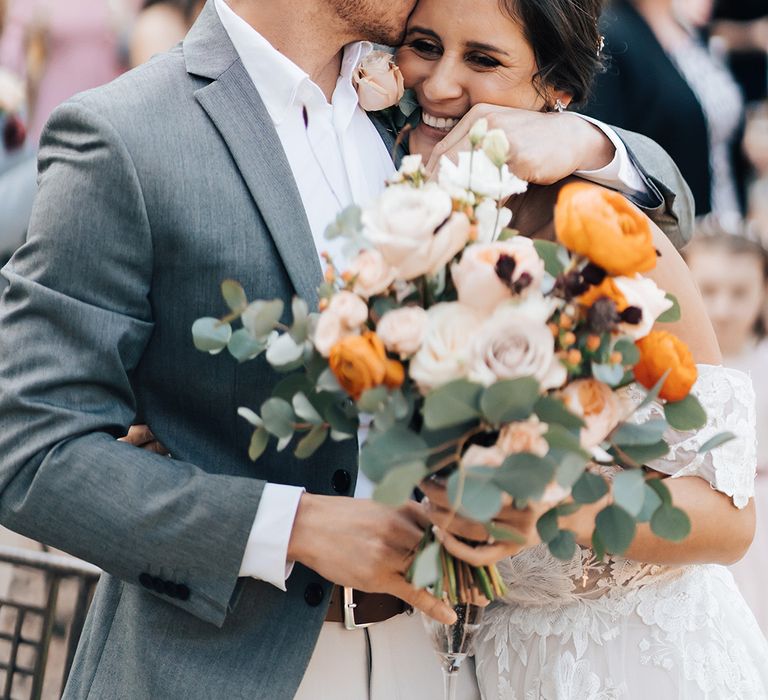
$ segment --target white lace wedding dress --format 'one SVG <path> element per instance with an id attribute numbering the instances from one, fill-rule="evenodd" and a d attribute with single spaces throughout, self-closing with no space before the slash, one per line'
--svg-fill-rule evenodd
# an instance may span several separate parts
<path id="1" fill-rule="evenodd" d="M 476 645 L 477 678 L 484 700 L 768 700 L 768 644 L 725 566 L 712 565 L 676 567 L 650 565 L 618 558 L 599 563 L 590 549 L 580 549 L 568 563 L 554 559 L 542 545 L 505 562 L 500 568 L 510 591 L 503 602 L 490 607 Z M 669 432 L 668 438 L 674 445 L 670 457 L 651 463 L 652 468 L 672 476 L 698 475 L 729 496 L 738 508 L 745 507 L 753 493 L 756 457 L 754 393 L 749 377 L 739 371 L 703 365 L 694 391 L 708 412 L 708 426 L 696 435 Z M 697 449 L 716 433 L 727 430 L 737 435 L 737 439 L 704 456 Z M 650 407 L 641 420 L 660 408 Z"/>

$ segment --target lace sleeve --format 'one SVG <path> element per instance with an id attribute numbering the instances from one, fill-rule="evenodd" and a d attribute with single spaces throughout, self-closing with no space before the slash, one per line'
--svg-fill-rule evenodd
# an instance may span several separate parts
<path id="1" fill-rule="evenodd" d="M 756 471 L 756 398 L 750 377 L 742 372 L 720 366 L 698 365 L 699 377 L 692 391 L 707 412 L 708 420 L 706 426 L 698 431 L 684 432 L 669 430 L 665 437 L 671 448 L 668 456 L 651 462 L 647 466 L 673 478 L 695 475 L 707 480 L 713 488 L 730 496 L 737 508 L 745 508 L 753 494 Z M 699 449 L 714 436 L 725 431 L 733 433 L 737 438 L 709 452 L 699 455 Z M 642 416 L 636 416 L 640 422 L 662 412 L 659 404 L 655 404 Z"/>

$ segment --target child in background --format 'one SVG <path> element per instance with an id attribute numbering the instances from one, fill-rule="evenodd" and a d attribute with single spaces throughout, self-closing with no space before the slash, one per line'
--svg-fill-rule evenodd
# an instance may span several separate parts
<path id="1" fill-rule="evenodd" d="M 753 544 L 745 558 L 731 568 L 743 594 L 753 611 L 764 632 L 768 635 L 768 504 L 768 340 L 762 314 L 768 291 L 768 252 L 758 241 L 745 235 L 730 234 L 711 225 L 703 226 L 685 252 L 685 257 L 701 292 L 720 344 L 724 365 L 751 374 L 757 396 L 758 472 L 756 487 L 757 530 Z"/>

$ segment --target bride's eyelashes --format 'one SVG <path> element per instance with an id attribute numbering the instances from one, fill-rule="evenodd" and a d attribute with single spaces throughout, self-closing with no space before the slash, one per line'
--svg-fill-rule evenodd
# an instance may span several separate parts
<path id="1" fill-rule="evenodd" d="M 443 48 L 438 43 L 423 39 L 416 39 L 407 43 L 406 46 L 422 57 L 428 60 L 437 60 L 443 53 Z M 465 57 L 465 61 L 474 67 L 485 70 L 498 68 L 502 66 L 501 62 L 489 55 L 474 51 L 469 53 Z"/>

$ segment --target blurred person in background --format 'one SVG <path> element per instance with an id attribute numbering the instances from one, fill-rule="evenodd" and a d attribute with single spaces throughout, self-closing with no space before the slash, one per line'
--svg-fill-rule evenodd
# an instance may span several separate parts
<path id="1" fill-rule="evenodd" d="M 130 42 L 130 64 L 132 68 L 145 62 L 155 55 L 167 51 L 184 38 L 202 9 L 206 0 L 145 0 L 134 26 Z"/>
<path id="2" fill-rule="evenodd" d="M 4 30 L 0 39 L 0 64 L 27 80 L 29 112 L 29 140 L 35 148 L 43 127 L 54 108 L 78 92 L 107 83 L 119 75 L 127 65 L 127 39 L 130 26 L 139 0 L 5 0 L 7 8 Z"/>
<path id="3" fill-rule="evenodd" d="M 768 104 L 762 102 L 760 106 L 753 108 L 749 114 L 744 142 L 744 150 L 753 168 L 753 180 L 750 185 L 748 196 L 748 221 L 762 241 L 764 245 L 768 245 Z"/>
<path id="4" fill-rule="evenodd" d="M 693 191 L 697 216 L 713 212 L 723 219 L 740 220 L 745 208 L 743 182 L 745 174 L 735 161 L 744 115 L 744 104 L 739 87 L 723 61 L 710 51 L 691 20 L 697 15 L 699 24 L 711 15 L 712 0 L 690 0 L 698 5 L 681 20 L 681 8 L 688 3 L 675 0 L 614 0 L 605 11 L 601 24 L 609 58 L 606 71 L 597 79 L 593 96 L 584 111 L 595 118 L 642 133 L 654 139 L 672 156 Z"/>
<path id="5" fill-rule="evenodd" d="M 743 229 L 740 236 L 728 232 L 706 221 L 685 251 L 685 257 L 700 290 L 719 341 L 725 366 L 751 374 L 757 399 L 758 469 L 755 500 L 757 513 L 757 527 L 753 544 L 744 559 L 731 568 L 743 594 L 753 611 L 763 631 L 768 635 L 768 493 L 768 342 L 762 313 L 768 288 L 768 252 L 757 240 L 747 236 Z"/>

